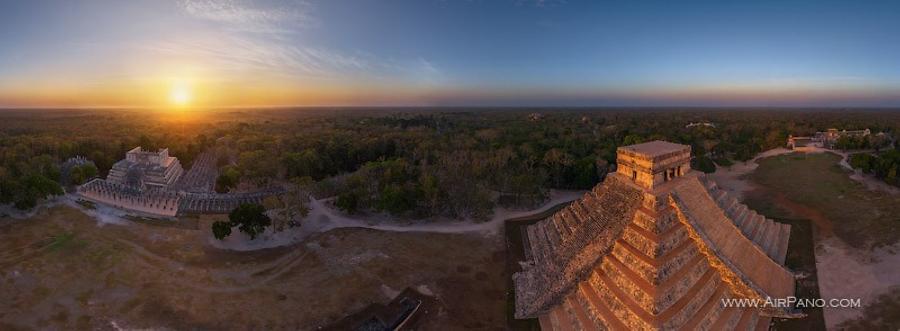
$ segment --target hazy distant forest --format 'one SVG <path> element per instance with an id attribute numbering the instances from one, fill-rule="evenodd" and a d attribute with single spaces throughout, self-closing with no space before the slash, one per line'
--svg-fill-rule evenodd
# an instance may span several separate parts
<path id="1" fill-rule="evenodd" d="M 319 198 L 335 197 L 334 205 L 348 213 L 383 212 L 410 218 L 437 216 L 478 219 L 488 217 L 495 206 L 526 208 L 545 201 L 550 189 L 590 189 L 614 167 L 616 147 L 660 138 L 693 146 L 693 168 L 708 172 L 736 161 L 748 160 L 761 151 L 784 146 L 788 134 L 802 136 L 833 127 L 847 130 L 868 128 L 893 134 L 900 128 L 900 111 L 781 110 L 567 109 L 451 109 L 329 109 L 223 110 L 181 114 L 145 111 L 72 110 L 4 111 L 0 116 L 0 202 L 24 209 L 31 208 L 45 196 L 62 193 L 60 163 L 79 154 L 95 162 L 97 170 L 83 169 L 70 180 L 74 185 L 96 175 L 102 176 L 135 145 L 154 149 L 167 146 L 187 169 L 198 154 L 209 149 L 219 153 L 217 191 L 244 190 L 273 185 L 300 185 Z M 900 158 L 892 158 L 876 166 L 885 178 L 900 162 Z M 848 148 L 864 147 L 868 142 L 846 142 Z M 693 122 L 709 122 L 715 126 L 686 126 Z"/>

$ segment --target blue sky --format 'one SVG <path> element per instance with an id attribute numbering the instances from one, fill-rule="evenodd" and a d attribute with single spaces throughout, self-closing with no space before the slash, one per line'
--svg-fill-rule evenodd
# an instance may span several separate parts
<path id="1" fill-rule="evenodd" d="M 319 1 L 162 0 L 96 1 L 14 1 L 0 3 L 0 106 L 160 106 L 173 86 L 188 86 L 196 106 L 315 105 L 697 106 L 900 106 L 900 1 L 602 1 L 430 0 L 408 1 L 341 0 Z"/>

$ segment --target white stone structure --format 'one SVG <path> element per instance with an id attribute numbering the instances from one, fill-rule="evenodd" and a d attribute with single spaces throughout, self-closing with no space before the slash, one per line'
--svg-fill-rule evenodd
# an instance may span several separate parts
<path id="1" fill-rule="evenodd" d="M 100 179 L 95 179 L 77 188 L 78 192 L 81 197 L 90 201 L 155 216 L 173 217 L 177 215 L 181 198 L 177 193 L 155 189 L 151 189 L 143 191 L 138 191 L 130 187 Z"/>
<path id="2" fill-rule="evenodd" d="M 114 164 L 107 178 L 109 182 L 140 189 L 148 188 L 163 189 L 167 189 L 177 181 L 184 171 L 179 161 L 176 157 L 169 156 L 168 149 L 161 149 L 157 152 L 144 151 L 141 147 L 137 147 L 127 152 L 125 159 Z"/>

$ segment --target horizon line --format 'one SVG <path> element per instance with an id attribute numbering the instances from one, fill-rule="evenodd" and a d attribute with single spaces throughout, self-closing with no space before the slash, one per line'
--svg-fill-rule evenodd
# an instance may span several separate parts
<path id="1" fill-rule="evenodd" d="M 843 109 L 900 109 L 900 105 L 882 106 L 866 106 L 862 105 L 840 106 L 794 105 L 775 106 L 769 105 L 763 106 L 741 105 L 608 105 L 541 105 L 537 106 L 515 105 L 255 105 L 202 107 L 181 109 L 169 107 L 143 106 L 4 106 L 0 105 L 0 111 L 7 110 L 147 110 L 185 112 L 218 110 L 279 109 L 296 109 L 300 108 L 313 109 L 338 108 L 351 109 L 408 108 L 434 108 L 453 109 L 470 108 L 493 109 L 576 109 L 599 108 L 646 109 L 686 108 L 695 109 L 716 109 L 720 108 L 743 109 L 832 109 L 836 110 Z"/>

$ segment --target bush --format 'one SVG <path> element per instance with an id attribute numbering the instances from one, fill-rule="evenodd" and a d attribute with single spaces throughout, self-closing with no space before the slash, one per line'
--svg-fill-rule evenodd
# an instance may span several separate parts
<path id="1" fill-rule="evenodd" d="M 255 239 L 256 236 L 264 231 L 267 226 L 271 225 L 271 219 L 266 215 L 264 206 L 257 204 L 242 204 L 233 210 L 229 215 L 229 219 L 231 222 L 231 226 L 237 226 L 240 231 L 249 235 L 251 239 Z"/>
<path id="2" fill-rule="evenodd" d="M 217 239 L 221 240 L 230 235 L 232 231 L 232 226 L 230 222 L 217 221 L 212 224 L 212 230 L 214 235 Z"/>
<path id="3" fill-rule="evenodd" d="M 265 231 L 266 227 L 271 225 L 271 219 L 265 213 L 265 207 L 258 204 L 242 204 L 229 213 L 229 222 L 219 221 L 212 223 L 212 229 L 213 233 L 216 238 L 221 240 L 231 234 L 231 228 L 237 226 L 240 231 L 249 235 L 251 239 L 255 239 L 257 235 Z"/>
<path id="4" fill-rule="evenodd" d="M 359 201 L 360 199 L 357 193 L 352 191 L 339 194 L 335 202 L 336 207 L 345 212 L 351 214 L 357 213 L 359 206 Z"/>
<path id="5" fill-rule="evenodd" d="M 224 193 L 228 192 L 232 188 L 236 187 L 240 180 L 240 173 L 236 167 L 232 166 L 225 166 L 222 170 L 219 176 L 216 181 L 216 185 L 215 190 L 219 193 Z"/>
<path id="6" fill-rule="evenodd" d="M 691 167 L 697 170 L 701 171 L 705 173 L 715 173 L 716 169 L 714 162 L 710 158 L 703 156 L 698 156 L 691 160 Z"/>

